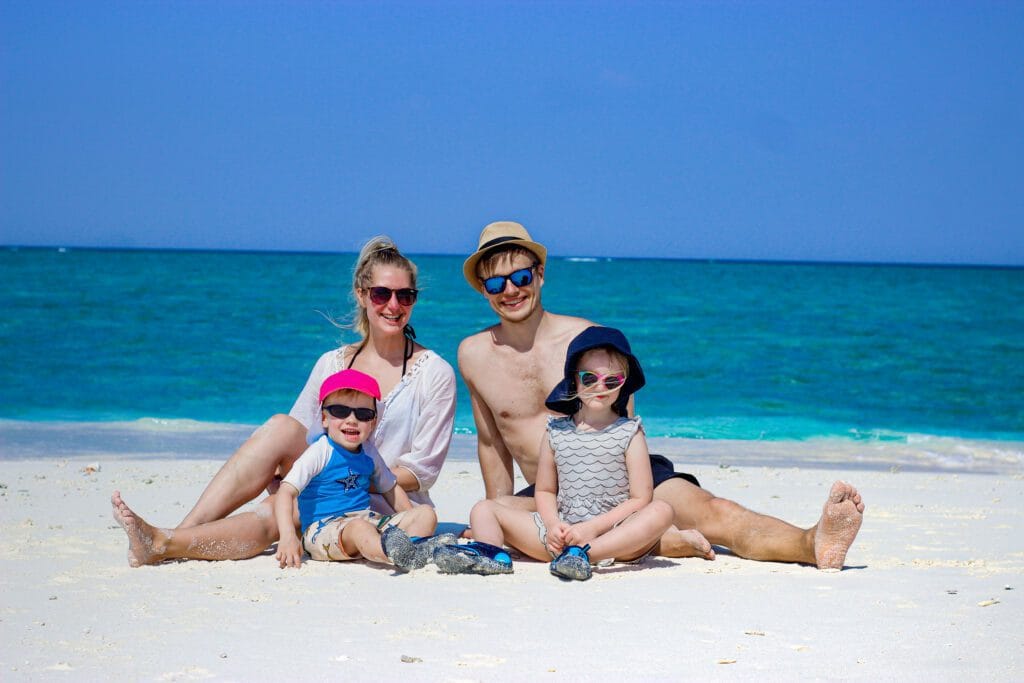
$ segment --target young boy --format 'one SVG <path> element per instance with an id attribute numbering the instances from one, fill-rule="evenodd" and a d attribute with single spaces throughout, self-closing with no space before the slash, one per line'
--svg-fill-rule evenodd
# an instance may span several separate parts
<path id="1" fill-rule="evenodd" d="M 436 515 L 429 505 L 413 506 L 393 474 L 372 446 L 364 446 L 376 422 L 376 401 L 380 399 L 380 389 L 375 379 L 357 370 L 347 369 L 330 376 L 322 383 L 319 394 L 324 434 L 302 454 L 282 482 L 273 508 L 281 536 L 276 556 L 282 567 L 300 567 L 303 548 L 316 561 L 345 561 L 362 557 L 375 562 L 391 561 L 402 571 L 423 567 L 431 556 L 437 543 L 454 542 L 454 536 L 411 539 L 408 534 L 427 537 L 436 528 Z M 398 513 L 388 518 L 368 509 L 371 484 Z M 298 521 L 302 539 L 301 547 L 295 532 Z"/>

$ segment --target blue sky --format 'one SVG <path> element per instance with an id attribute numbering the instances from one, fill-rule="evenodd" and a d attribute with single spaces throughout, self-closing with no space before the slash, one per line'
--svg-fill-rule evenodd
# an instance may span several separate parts
<path id="1" fill-rule="evenodd" d="M 0 18 L 0 244 L 352 251 L 368 235 L 387 232 L 409 253 L 467 253 L 484 223 L 499 219 L 519 219 L 556 254 L 949 263 L 1024 264 L 1024 3 L 892 3 L 635 3 L 1 2 Z"/>

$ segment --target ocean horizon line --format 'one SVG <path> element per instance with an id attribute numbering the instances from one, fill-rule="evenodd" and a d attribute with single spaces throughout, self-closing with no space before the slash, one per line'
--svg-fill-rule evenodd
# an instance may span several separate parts
<path id="1" fill-rule="evenodd" d="M 701 264 L 791 266 L 822 266 L 945 269 L 1024 270 L 1024 263 L 983 263 L 916 261 L 836 260 L 710 257 L 620 256 L 596 254 L 560 254 L 549 252 L 548 259 L 584 262 L 591 260 L 633 262 L 640 261 L 673 262 Z M 65 245 L 1 244 L 0 249 L 8 251 L 53 251 L 61 253 L 71 251 L 104 252 L 118 252 L 250 255 L 356 256 L 358 251 L 326 250 L 190 247 Z M 438 257 L 465 258 L 468 253 L 405 251 L 409 257 Z"/>

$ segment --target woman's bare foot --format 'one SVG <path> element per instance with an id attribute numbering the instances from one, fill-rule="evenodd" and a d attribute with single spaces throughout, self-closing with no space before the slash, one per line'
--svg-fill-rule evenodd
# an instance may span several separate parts
<path id="1" fill-rule="evenodd" d="M 667 557 L 698 557 L 708 560 L 715 560 L 715 552 L 711 544 L 700 532 L 695 529 L 680 530 L 673 526 L 662 536 L 658 554 Z"/>
<path id="2" fill-rule="evenodd" d="M 814 540 L 814 553 L 818 569 L 842 569 L 846 555 L 858 532 L 862 522 L 864 506 L 860 495 L 853 486 L 845 482 L 837 481 L 832 486 L 829 497 L 824 506 L 823 513 L 815 529 Z"/>
<path id="3" fill-rule="evenodd" d="M 128 562 L 131 567 L 137 567 L 148 564 L 158 564 L 164 559 L 163 555 L 171 532 L 153 527 L 135 514 L 122 499 L 119 491 L 115 491 L 111 497 L 112 515 L 126 533 L 129 539 Z"/>

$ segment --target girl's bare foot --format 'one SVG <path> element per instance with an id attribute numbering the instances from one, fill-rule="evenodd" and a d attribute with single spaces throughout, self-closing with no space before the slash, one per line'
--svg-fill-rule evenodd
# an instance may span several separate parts
<path id="1" fill-rule="evenodd" d="M 658 554 L 667 557 L 698 557 L 708 560 L 715 560 L 715 553 L 711 544 L 700 532 L 695 529 L 680 530 L 673 526 L 662 536 Z"/>

